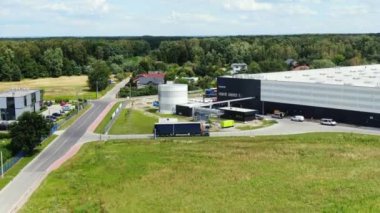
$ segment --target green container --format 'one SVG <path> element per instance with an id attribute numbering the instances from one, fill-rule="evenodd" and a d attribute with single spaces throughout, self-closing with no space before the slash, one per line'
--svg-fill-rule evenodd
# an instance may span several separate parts
<path id="1" fill-rule="evenodd" d="M 235 123 L 234 120 L 223 120 L 225 121 L 221 121 L 221 127 L 224 128 L 234 127 Z"/>

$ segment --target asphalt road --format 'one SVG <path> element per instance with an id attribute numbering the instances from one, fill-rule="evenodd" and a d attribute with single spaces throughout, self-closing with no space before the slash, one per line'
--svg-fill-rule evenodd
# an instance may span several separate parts
<path id="1" fill-rule="evenodd" d="M 82 116 L 68 129 L 57 139 L 50 145 L 36 158 L 15 177 L 0 193 L 0 213 L 11 212 L 17 211 L 27 200 L 29 197 L 39 185 L 48 173 L 48 169 L 53 163 L 59 159 L 66 153 L 76 144 L 78 143 L 87 130 L 90 125 L 94 122 L 98 115 L 100 115 L 110 102 L 114 100 L 119 89 L 126 82 L 124 81 L 117 85 L 101 99 L 96 101 L 91 101 L 92 108 Z"/>

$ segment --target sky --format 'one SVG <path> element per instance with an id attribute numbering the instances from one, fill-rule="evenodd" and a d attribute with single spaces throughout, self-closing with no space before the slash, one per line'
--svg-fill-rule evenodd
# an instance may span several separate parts
<path id="1" fill-rule="evenodd" d="M 161 36 L 198 36 L 251 35 L 303 34 L 312 33 L 378 33 L 380 29 L 380 0 L 375 0 L 0 0 L 0 37 L 37 37 L 72 36 L 140 36 L 144 35 Z"/>

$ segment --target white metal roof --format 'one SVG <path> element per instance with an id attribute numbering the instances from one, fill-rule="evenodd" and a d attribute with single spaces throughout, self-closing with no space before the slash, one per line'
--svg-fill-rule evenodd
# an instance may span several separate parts
<path id="1" fill-rule="evenodd" d="M 3 91 L 5 92 L 0 92 L 0 97 L 4 98 L 5 97 L 22 97 L 38 91 L 38 90 L 21 89 L 11 89 L 13 90 Z"/>
<path id="2" fill-rule="evenodd" d="M 281 81 L 303 83 L 314 83 L 334 85 L 344 85 L 366 87 L 380 87 L 380 63 L 375 65 L 369 65 L 345 67 L 341 67 L 322 69 L 317 69 L 298 71 L 291 71 L 270 73 L 254 74 L 239 74 L 231 77 L 233 78 L 252 79 L 274 81 Z"/>
<path id="3" fill-rule="evenodd" d="M 229 107 L 223 107 L 218 109 L 222 110 L 226 110 L 227 112 L 227 110 L 239 112 L 255 112 L 258 110 L 250 109 L 243 108 Z"/>

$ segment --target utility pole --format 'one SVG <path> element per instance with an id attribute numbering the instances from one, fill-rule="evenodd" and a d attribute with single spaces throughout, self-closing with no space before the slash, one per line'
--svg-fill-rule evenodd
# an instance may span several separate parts
<path id="1" fill-rule="evenodd" d="M 130 81 L 130 96 L 129 96 L 131 100 L 132 96 L 132 83 Z"/>
<path id="2" fill-rule="evenodd" d="M 3 155 L 2 151 L 0 152 L 1 158 L 0 156 L 1 160 L 1 178 L 4 178 L 4 174 L 3 161 Z"/>
<path id="3" fill-rule="evenodd" d="M 96 81 L 96 99 L 98 99 L 98 81 Z"/>
<path id="4" fill-rule="evenodd" d="M 77 113 L 79 113 L 79 101 L 78 90 L 76 91 L 77 101 Z"/>

